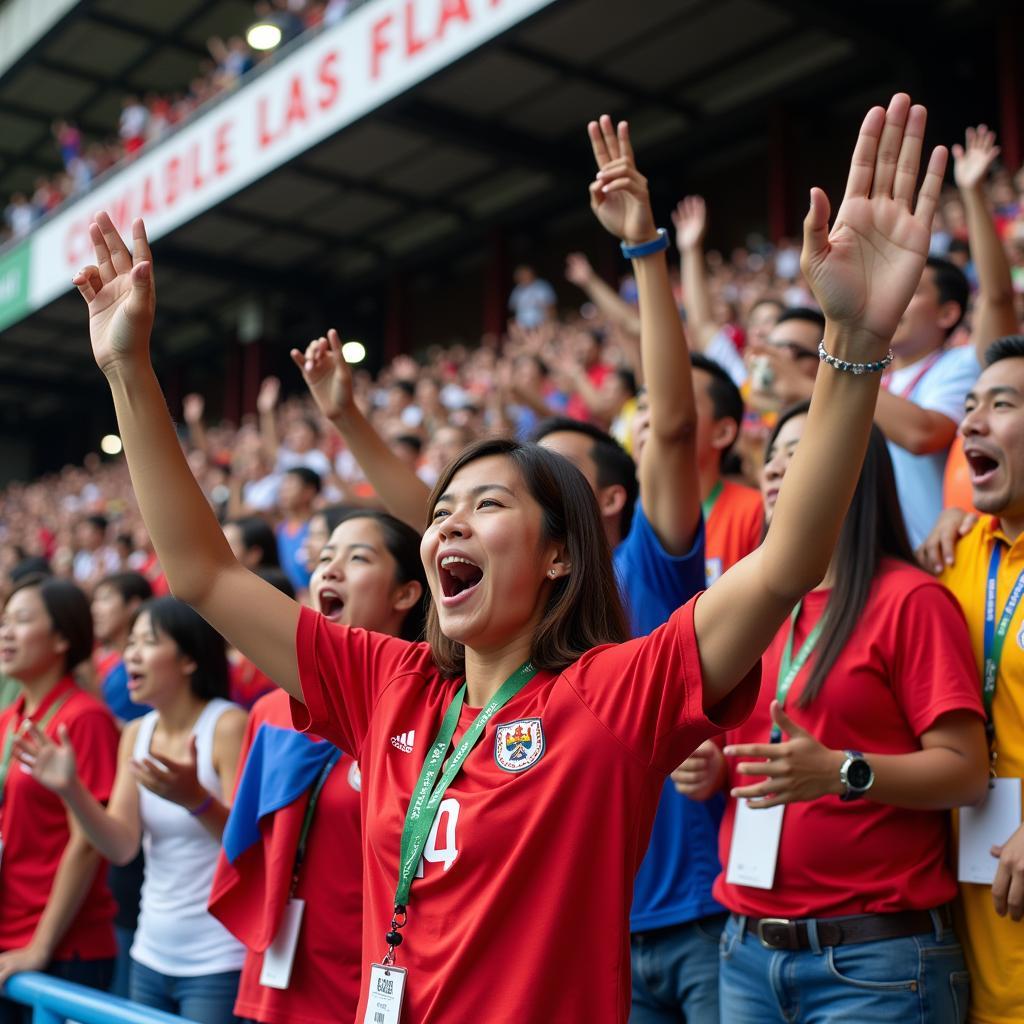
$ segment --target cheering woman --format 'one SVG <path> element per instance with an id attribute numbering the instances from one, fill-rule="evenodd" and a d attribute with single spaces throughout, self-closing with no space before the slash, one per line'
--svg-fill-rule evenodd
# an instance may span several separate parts
<path id="1" fill-rule="evenodd" d="M 224 848 L 211 890 L 210 911 L 248 947 L 235 1009 L 238 1016 L 264 1024 L 330 1024 L 353 1021 L 360 995 L 362 868 L 360 813 L 361 774 L 355 758 L 327 742 L 293 730 L 287 692 L 279 689 L 257 700 L 250 715 L 243 746 L 244 764 L 224 837 Z M 415 640 L 422 636 L 425 581 L 416 530 L 384 512 L 358 510 L 345 513 L 321 549 L 309 586 L 315 608 L 333 623 Z M 288 932 L 295 914 L 302 918 L 294 948 L 283 957 L 267 951 L 278 936 Z"/>
<path id="2" fill-rule="evenodd" d="M 950 808 L 984 799 L 988 770 L 980 689 L 965 622 L 952 594 L 913 563 L 884 436 L 874 428 L 858 487 L 824 583 L 807 595 L 764 654 L 762 691 L 752 716 L 728 736 L 727 757 L 710 741 L 673 776 L 690 797 L 705 798 L 720 784 L 732 787 L 719 839 L 725 870 L 716 883 L 715 896 L 733 912 L 721 945 L 721 1013 L 730 1024 L 819 1023 L 839 1019 L 899 1022 L 920 1019 L 943 1024 L 964 1020 L 967 1007 L 967 973 L 948 907 L 958 888 L 949 858 Z M 762 489 L 768 522 L 795 451 L 807 441 L 807 406 L 803 403 L 782 414 L 769 440 Z M 774 878 L 752 879 L 739 870 L 744 823 L 751 817 L 780 822 Z M 798 979 L 799 1005 L 794 1004 L 788 978 Z"/>
<path id="3" fill-rule="evenodd" d="M 936 149 L 914 205 L 926 113 L 902 94 L 866 115 L 854 153 L 845 197 L 830 233 L 827 197 L 814 189 L 805 225 L 803 270 L 829 320 L 805 441 L 794 459 L 765 543 L 649 636 L 629 642 L 596 502 L 583 476 L 563 458 L 534 446 L 490 440 L 467 449 L 438 479 L 421 548 L 431 599 L 424 645 L 336 624 L 290 601 L 237 564 L 181 452 L 148 355 L 156 299 L 152 259 L 143 224 L 135 221 L 131 252 L 105 213 L 89 226 L 97 261 L 74 278 L 89 308 L 93 353 L 111 388 L 136 495 L 172 588 L 292 695 L 294 721 L 359 757 L 363 777 L 364 851 L 363 993 L 356 1019 L 420 1022 L 626 1021 L 630 1007 L 629 908 L 633 877 L 645 849 L 664 778 L 701 740 L 743 721 L 756 698 L 760 656 L 797 601 L 823 578 L 863 459 L 888 342 L 921 274 L 947 154 Z M 648 230 L 626 125 L 604 117 L 588 126 L 599 173 L 590 187 L 591 206 L 608 214 L 636 268 L 663 267 L 667 236 Z M 658 315 L 678 315 L 669 303 Z"/>

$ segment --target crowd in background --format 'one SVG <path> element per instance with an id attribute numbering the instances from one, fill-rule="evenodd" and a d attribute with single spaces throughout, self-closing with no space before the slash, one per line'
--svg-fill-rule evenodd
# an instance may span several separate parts
<path id="1" fill-rule="evenodd" d="M 308 30 L 337 23 L 360 0 L 262 0 L 254 5 L 253 18 L 257 23 L 274 25 L 280 30 L 280 42 L 270 50 L 254 50 L 242 34 L 207 40 L 208 58 L 200 61 L 187 89 L 176 93 L 130 94 L 123 98 L 118 123 L 110 126 L 109 136 L 89 138 L 73 120 L 57 119 L 52 126 L 54 145 L 64 169 L 61 173 L 37 178 L 33 191 L 12 193 L 4 204 L 3 223 L 0 227 L 0 242 L 24 237 L 38 220 L 65 203 L 85 193 L 102 174 L 126 161 L 136 158 L 145 147 L 160 140 L 189 119 L 198 108 L 236 87 L 244 75 Z M 240 33 L 249 26 L 239 24 Z"/>
<path id="2" fill-rule="evenodd" d="M 569 415 L 606 429 L 630 449 L 629 423 L 637 408 L 639 346 L 629 318 L 635 315 L 636 286 L 629 274 L 610 284 L 603 282 L 583 253 L 569 253 L 565 265 L 565 279 L 579 289 L 579 304 L 559 306 L 554 288 L 527 266 L 517 268 L 506 337 L 483 336 L 477 346 L 435 344 L 415 357 L 403 354 L 374 376 L 355 368 L 356 400 L 396 452 L 430 485 L 461 446 L 481 436 L 508 434 L 524 440 L 547 415 Z M 372 492 L 339 434 L 320 421 L 297 376 L 284 399 L 277 379 L 267 378 L 259 393 L 257 410 L 238 423 L 204 423 L 204 397 L 188 395 L 177 419 L 197 479 L 222 519 L 258 514 L 275 520 L 285 514 L 278 499 L 283 470 L 305 465 L 321 478 L 312 506 L 372 501 Z M 11 484 L 0 493 L 0 565 L 6 573 L 27 556 L 46 558 L 55 572 L 88 586 L 107 573 L 124 568 L 154 570 L 154 562 L 123 462 L 90 455 L 83 464 L 32 482 Z M 793 388 L 776 349 L 763 343 L 780 312 L 815 305 L 800 272 L 798 244 L 787 238 L 774 245 L 752 235 L 745 247 L 706 254 L 708 300 L 700 310 L 707 322 L 696 322 L 679 271 L 674 286 L 681 313 L 689 318 L 689 344 L 720 363 L 746 395 L 748 428 L 756 430 L 767 415 L 805 396 Z M 1018 309 L 1024 295 L 1024 177 L 996 164 L 985 191 L 1011 274 Z M 951 347 L 969 344 L 978 277 L 971 258 L 963 201 L 957 188 L 945 189 L 933 231 L 932 252 L 961 268 L 971 286 L 971 303 L 950 337 Z M 736 457 L 730 469 L 753 487 L 759 482 L 759 465 Z M 758 389 L 767 364 L 780 370 L 777 381 Z M 684 225 L 703 234 L 704 212 Z M 815 363 L 798 359 L 796 366 L 813 370 Z M 681 203 L 678 242 L 684 245 Z"/>
<path id="3" fill-rule="evenodd" d="M 971 484 L 986 468 L 954 435 L 981 373 L 1024 356 L 1021 338 L 992 355 L 991 343 L 1020 329 L 1024 291 L 1024 174 L 999 166 L 994 136 L 982 125 L 954 150 L 954 182 L 940 196 L 928 262 L 892 341 L 901 361 L 883 377 L 868 456 L 828 579 L 852 613 L 832 611 L 827 591 L 810 593 L 765 654 L 765 683 L 749 723 L 730 726 L 724 745 L 709 740 L 670 775 L 637 885 L 631 924 L 633 1017 L 637 1023 L 719 1021 L 718 963 L 723 968 L 721 1021 L 767 1021 L 787 999 L 806 996 L 800 1020 L 823 1021 L 836 1001 L 875 991 L 879 1020 L 909 1018 L 895 991 L 944 1009 L 928 1020 L 965 1021 L 969 969 L 977 1024 L 1008 1024 L 1020 1010 L 1021 936 L 1024 871 L 1008 861 L 1011 922 L 988 886 L 965 898 L 954 929 L 949 809 L 982 798 L 989 774 L 982 720 L 992 721 L 991 693 L 983 703 L 972 652 L 981 630 L 948 564 L 952 536 L 998 537 L 998 517 L 971 529 Z M 237 904 L 240 884 L 267 886 L 267 905 L 283 906 L 303 805 L 268 836 L 256 869 L 230 802 L 246 806 L 293 738 L 286 696 L 238 650 L 212 656 L 208 625 L 171 598 L 123 461 L 91 455 L 83 465 L 0 491 L 0 585 L 10 608 L 42 580 L 65 580 L 90 597 L 97 647 L 76 669 L 80 687 L 102 697 L 122 722 L 138 717 L 141 692 L 156 709 L 135 725 L 120 767 L 84 797 L 70 782 L 75 770 L 41 735 L 29 740 L 29 759 L 50 757 L 46 787 L 60 793 L 104 857 L 126 872 L 141 839 L 151 886 L 133 949 L 132 998 L 214 1024 L 239 1016 L 272 1023 L 316 1019 L 339 993 L 313 991 L 341 971 L 321 947 L 303 949 L 302 1010 L 271 1003 L 263 958 L 274 928 Z M 506 333 L 473 346 L 438 344 L 391 361 L 376 375 L 338 364 L 330 399 L 314 367 L 340 351 L 340 338 L 294 339 L 295 385 L 268 377 L 242 423 L 216 422 L 201 395 L 187 395 L 175 416 L 179 443 L 237 558 L 287 594 L 338 622 L 341 541 L 374 547 L 352 522 L 372 523 L 402 586 L 423 586 L 417 551 L 424 496 L 467 445 L 484 438 L 547 441 L 582 469 L 598 499 L 604 530 L 616 552 L 661 526 L 639 462 L 651 431 L 652 397 L 638 298 L 649 285 L 630 274 L 605 282 L 583 253 L 566 253 L 563 296 L 524 264 L 515 271 Z M 644 636 L 682 602 L 674 598 L 657 622 L 643 575 L 688 572 L 687 595 L 710 584 L 760 544 L 793 452 L 803 436 L 826 323 L 794 240 L 751 240 L 728 254 L 704 251 L 709 211 L 692 195 L 673 210 L 672 296 L 692 354 L 700 514 L 681 550 L 648 549 L 621 579 L 635 636 Z M 738 880 L 728 865 L 731 841 L 741 829 L 738 793 L 766 806 L 791 802 L 774 885 Z M 337 778 L 331 813 L 357 820 L 361 764 L 321 743 L 286 753 L 305 767 L 291 799 Z M 808 968 L 789 991 L 772 981 L 767 951 L 818 954 L 834 946 L 827 969 Z M 852 837 L 845 803 L 873 785 L 846 775 L 862 757 L 843 743 L 875 751 L 882 784 L 857 807 L 864 834 Z M 824 625 L 828 641 L 800 699 L 787 705 L 781 679 L 802 667 Z M 171 948 L 181 922 L 153 894 L 192 900 L 194 956 Z M 162 770 L 149 760 L 156 731 L 177 720 L 194 722 L 195 744 L 161 748 Z M 411 600 L 396 618 L 356 624 L 401 637 L 420 627 Z M 123 956 L 134 930 L 131 881 L 121 877 L 119 947 Z M 1019 676 L 1024 629 L 1007 642 L 999 699 Z M 148 666 L 165 640 L 180 659 L 160 691 Z M 752 785 L 744 756 L 781 763 L 773 788 Z M 995 770 L 1017 770 L 1020 737 L 1007 725 Z M 828 836 L 872 863 L 814 859 Z M 942 786 L 891 763 L 920 755 L 948 782 Z M 358 901 L 358 878 L 332 879 L 332 899 Z M 941 572 L 969 619 L 946 590 L 912 563 L 913 548 L 928 574 Z M 18 683 L 0 678 L 0 707 L 18 699 Z M 284 855 L 282 883 L 273 889 L 268 864 Z M 390 738 L 394 748 L 413 750 L 411 731 Z M 435 823 L 433 862 L 448 866 Z M 367 432 L 383 444 L 367 466 Z M 346 978 L 345 999 L 359 998 L 358 979 Z M 874 948 L 873 959 L 855 959 L 857 943 Z M 1011 537 L 1009 564 L 1018 565 L 1020 540 Z M 906 983 L 874 980 L 905 969 Z M 450 586 L 474 585 L 471 569 Z M 329 416 L 330 401 L 354 412 Z M 797 919 L 827 923 L 801 931 Z"/>

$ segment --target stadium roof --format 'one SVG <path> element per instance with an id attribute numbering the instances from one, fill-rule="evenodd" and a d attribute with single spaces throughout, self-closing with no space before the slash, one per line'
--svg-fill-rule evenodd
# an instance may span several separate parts
<path id="1" fill-rule="evenodd" d="M 136 166 L 117 172 L 101 189 L 141 173 L 144 161 L 170 151 L 195 124 L 206 123 L 208 136 L 225 110 L 256 109 L 256 97 L 273 77 L 283 98 L 294 67 L 326 92 L 321 61 L 329 32 L 385 46 L 375 58 L 393 64 L 395 82 L 324 133 L 282 147 L 278 156 L 184 209 L 157 232 L 160 340 L 165 355 L 204 351 L 236 327 L 241 299 L 279 295 L 324 310 L 327 295 L 349 304 L 399 271 L 482 249 L 490 231 L 581 207 L 581 185 L 593 171 L 581 124 L 598 110 L 629 117 L 647 168 L 765 150 L 770 116 L 780 103 L 812 97 L 852 117 L 883 83 L 917 84 L 923 55 L 909 50 L 909 25 L 929 11 L 928 45 L 986 17 L 968 1 L 840 4 L 784 0 L 464 0 L 466 11 L 509 11 L 506 23 L 406 75 L 398 63 L 404 40 L 428 48 L 439 0 L 371 0 L 341 25 L 297 45 L 170 138 L 148 148 Z M 125 92 L 180 91 L 195 74 L 209 35 L 238 33 L 253 16 L 248 0 L 127 4 L 114 0 L 79 2 L 19 54 L 0 54 L 7 67 L 0 78 L 0 196 L 59 166 L 49 127 L 56 116 L 69 116 L 91 133 L 111 134 Z M 83 311 L 62 265 L 59 282 L 5 316 L 3 274 L 13 258 L 0 253 L 0 362 L 0 406 L 21 416 L 47 416 L 61 406 L 89 403 L 96 376 L 85 347 Z M 61 241 L 33 262 L 32 275 L 54 274 L 75 231 L 63 227 Z M 343 100 L 355 65 L 369 57 L 347 51 L 335 67 Z M 283 127 L 285 97 L 276 108 L 271 96 L 260 130 L 271 136 Z M 79 221 L 99 203 L 88 197 L 77 205 Z M 30 0 L 11 0 L 0 12 L 1 18 Z M 402 20 L 409 8 L 421 11 L 410 29 Z M 373 25 L 390 16 L 390 24 L 375 37 Z M 45 221 L 31 246 L 46 235 Z"/>

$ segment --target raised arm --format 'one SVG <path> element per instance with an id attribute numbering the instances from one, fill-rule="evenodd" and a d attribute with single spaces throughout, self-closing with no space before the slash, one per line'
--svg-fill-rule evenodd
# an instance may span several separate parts
<path id="1" fill-rule="evenodd" d="M 276 410 L 280 392 L 280 382 L 278 378 L 271 376 L 263 379 L 257 398 L 257 408 L 261 441 L 267 462 L 271 469 L 277 466 L 280 443 L 277 426 Z"/>
<path id="2" fill-rule="evenodd" d="M 635 308 L 625 300 L 595 272 L 587 257 L 583 253 L 575 252 L 567 255 L 565 275 L 568 280 L 579 287 L 606 318 L 625 332 L 635 336 L 640 334 L 640 319 Z"/>
<path id="3" fill-rule="evenodd" d="M 208 622 L 288 692 L 301 700 L 295 646 L 299 606 L 235 561 L 212 510 L 188 468 L 149 357 L 149 341 L 156 307 L 152 256 L 141 219 L 133 224 L 133 253 L 128 250 L 107 214 L 101 212 L 89 227 L 97 262 L 81 271 L 73 280 L 88 305 L 92 352 L 110 387 L 134 490 L 144 520 L 173 594 L 193 606 Z"/>
<path id="4" fill-rule="evenodd" d="M 798 600 L 824 578 L 861 469 L 878 393 L 879 373 L 854 374 L 823 363 L 817 377 L 806 431 L 788 471 L 765 543 L 722 576 L 696 605 L 695 620 L 704 678 L 704 702 L 707 709 L 724 699 L 754 665 Z M 801 267 L 827 319 L 824 345 L 830 356 L 852 363 L 878 362 L 885 357 L 891 338 L 923 271 L 947 154 L 942 146 L 933 151 L 915 206 L 914 201 L 927 112 L 899 93 L 885 110 L 876 106 L 865 117 L 853 154 L 846 192 L 830 232 L 828 197 L 815 187 L 805 221 Z"/>
<path id="5" fill-rule="evenodd" d="M 710 290 L 708 284 L 703 243 L 706 231 L 706 204 L 701 196 L 688 196 L 679 202 L 672 216 L 676 232 L 676 243 L 681 257 L 685 307 L 688 319 L 688 339 L 696 351 L 704 351 L 710 343 L 718 329 L 713 317 Z"/>
<path id="6" fill-rule="evenodd" d="M 966 130 L 966 147 L 953 146 L 954 177 L 964 204 L 971 254 L 978 276 L 979 290 L 971 338 L 979 363 L 983 364 L 985 351 L 997 337 L 1017 332 L 1018 326 L 1010 264 L 985 197 L 984 188 L 989 169 L 1000 150 L 995 144 L 995 134 L 983 124 Z"/>
<path id="7" fill-rule="evenodd" d="M 641 324 L 641 357 L 645 372 L 650 410 L 650 431 L 639 460 L 640 497 L 645 514 L 665 548 L 673 555 L 684 555 L 692 545 L 701 515 L 695 448 L 696 415 L 689 356 L 681 321 L 672 293 L 664 250 L 632 260 L 638 291 Z M 630 246 L 653 240 L 657 235 L 646 180 L 637 170 L 626 123 L 620 121 L 617 131 L 609 117 L 603 116 L 599 122 L 590 122 L 589 132 L 599 173 L 590 188 L 592 209 L 605 228 Z"/>
<path id="8" fill-rule="evenodd" d="M 332 328 L 327 335 L 309 343 L 304 353 L 294 348 L 291 354 L 321 412 L 343 436 L 347 445 L 387 510 L 419 532 L 423 530 L 427 519 L 428 488 L 410 468 L 396 456 L 359 409 L 354 398 L 351 370 L 344 358 L 338 332 Z"/>

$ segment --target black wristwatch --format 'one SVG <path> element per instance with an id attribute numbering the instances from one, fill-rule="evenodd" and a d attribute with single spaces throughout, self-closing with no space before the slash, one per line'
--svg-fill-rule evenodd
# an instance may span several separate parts
<path id="1" fill-rule="evenodd" d="M 839 798 L 844 801 L 849 801 L 863 797 L 871 787 L 874 781 L 874 772 L 870 765 L 860 752 L 851 750 L 845 750 L 846 758 L 840 769 L 840 780 L 844 787 L 844 791 Z"/>

